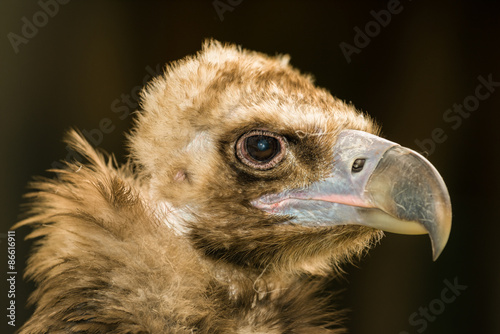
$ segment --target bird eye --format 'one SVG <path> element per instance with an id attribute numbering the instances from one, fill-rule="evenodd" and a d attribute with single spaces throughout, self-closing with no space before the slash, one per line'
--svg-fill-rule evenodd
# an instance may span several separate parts
<path id="1" fill-rule="evenodd" d="M 273 133 L 263 130 L 254 130 L 245 134 L 239 138 L 236 144 L 236 152 L 239 159 L 248 166 L 261 170 L 266 170 L 272 168 L 283 159 L 285 151 L 285 143 L 282 137 Z"/>
<path id="2" fill-rule="evenodd" d="M 352 167 L 352 172 L 355 173 L 361 172 L 364 166 L 366 159 L 356 159 L 353 164 Z"/>

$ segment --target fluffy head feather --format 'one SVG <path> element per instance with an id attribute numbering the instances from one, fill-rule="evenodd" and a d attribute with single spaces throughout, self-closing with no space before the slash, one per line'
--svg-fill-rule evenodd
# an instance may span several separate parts
<path id="1" fill-rule="evenodd" d="M 269 57 L 260 53 L 242 50 L 232 45 L 224 46 L 217 42 L 211 41 L 205 43 L 199 54 L 174 63 L 168 67 L 165 74 L 153 80 L 142 94 L 142 111 L 138 116 L 135 129 L 128 140 L 133 160 L 144 168 L 142 172 L 151 178 L 151 186 L 155 197 L 176 204 L 200 203 L 207 199 L 206 190 L 211 190 L 215 180 L 224 182 L 236 173 L 229 170 L 225 154 L 234 137 L 253 127 L 262 127 L 288 133 L 305 145 L 321 148 L 324 152 L 331 148 L 339 131 L 346 128 L 375 133 L 379 130 L 368 117 L 357 112 L 353 106 L 331 96 L 326 90 L 315 87 L 310 76 L 305 75 L 288 65 L 288 56 Z M 309 182 L 311 177 L 322 177 L 318 173 L 311 175 L 311 167 L 316 167 L 315 171 L 321 172 L 321 166 L 312 166 L 311 161 L 322 156 L 322 151 L 311 150 L 316 156 L 306 156 L 306 152 L 297 152 L 290 159 L 290 164 L 297 163 L 293 169 L 288 167 L 289 176 L 304 183 Z M 186 175 L 180 183 L 179 173 Z M 220 185 L 227 189 L 228 184 Z"/>

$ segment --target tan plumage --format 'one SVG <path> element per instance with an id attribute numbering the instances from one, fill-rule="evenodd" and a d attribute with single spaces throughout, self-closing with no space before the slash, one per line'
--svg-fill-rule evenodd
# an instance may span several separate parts
<path id="1" fill-rule="evenodd" d="M 87 164 L 71 163 L 53 179 L 39 179 L 32 185 L 37 191 L 29 195 L 32 201 L 29 217 L 18 224 L 36 226 L 29 238 L 39 238 L 26 273 L 38 285 L 30 301 L 36 304 L 35 313 L 19 333 L 337 333 L 340 313 L 331 310 L 332 296 L 321 292 L 325 283 L 336 273 L 335 268 L 361 254 L 381 237 L 382 232 L 365 226 L 349 225 L 313 228 L 296 224 L 283 224 L 285 218 L 267 214 L 250 205 L 251 200 L 265 194 L 308 185 L 327 175 L 330 164 L 326 156 L 334 147 L 337 134 L 345 128 L 377 134 L 378 129 L 368 117 L 313 85 L 311 78 L 290 67 L 286 56 L 271 57 L 210 41 L 199 54 L 173 64 L 143 91 L 142 108 L 129 139 L 132 160 L 119 168 L 112 158 L 96 152 L 76 130 L 69 133 L 68 143 L 88 160 Z M 280 164 L 269 170 L 254 170 L 239 163 L 234 144 L 242 134 L 256 127 L 287 135 L 287 155 Z"/>

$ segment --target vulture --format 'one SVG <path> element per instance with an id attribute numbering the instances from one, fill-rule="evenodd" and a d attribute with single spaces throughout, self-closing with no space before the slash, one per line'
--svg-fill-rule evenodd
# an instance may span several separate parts
<path id="1" fill-rule="evenodd" d="M 287 55 L 270 56 L 208 39 L 198 53 L 168 65 L 164 72 L 144 87 L 134 125 L 127 138 L 129 153 L 126 163 L 120 165 L 113 156 L 93 148 L 77 130 L 70 130 L 65 140 L 85 161 L 72 161 L 56 171 L 54 178 L 36 178 L 33 182 L 25 218 L 14 227 L 29 225 L 33 228 L 28 237 L 36 242 L 24 275 L 37 285 L 28 302 L 34 305 L 34 312 L 18 333 L 270 333 L 343 333 L 343 312 L 335 307 L 336 294 L 325 287 L 342 273 L 342 265 L 356 260 L 381 239 L 384 231 L 403 234 L 429 234 L 435 260 L 447 242 L 451 226 L 451 205 L 447 189 L 437 170 L 419 153 L 380 137 L 380 127 L 367 115 L 315 85 L 312 77 L 292 67 Z"/>

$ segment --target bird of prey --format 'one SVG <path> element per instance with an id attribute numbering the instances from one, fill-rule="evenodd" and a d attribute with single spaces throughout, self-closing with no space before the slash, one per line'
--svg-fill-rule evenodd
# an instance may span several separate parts
<path id="1" fill-rule="evenodd" d="M 370 117 L 315 85 L 311 77 L 290 66 L 288 56 L 269 56 L 209 39 L 198 54 L 175 62 L 142 90 L 140 110 L 128 139 L 130 154 L 127 164 L 119 165 L 113 157 L 94 149 L 78 131 L 70 131 L 66 139 L 73 149 L 86 159 L 85 163 L 74 161 L 56 172 L 58 177 L 34 180 L 27 217 L 16 226 L 29 225 L 34 228 L 29 238 L 36 239 L 34 251 L 29 259 L 26 274 L 37 286 L 29 301 L 35 305 L 34 313 L 18 333 L 340 333 L 340 312 L 331 306 L 335 295 L 324 291 L 327 282 L 338 275 L 340 266 L 358 258 L 379 241 L 385 231 L 406 234 L 429 234 L 436 259 L 447 242 L 451 226 L 451 206 L 447 189 L 437 170 L 421 155 L 379 136 L 379 128 Z"/>

